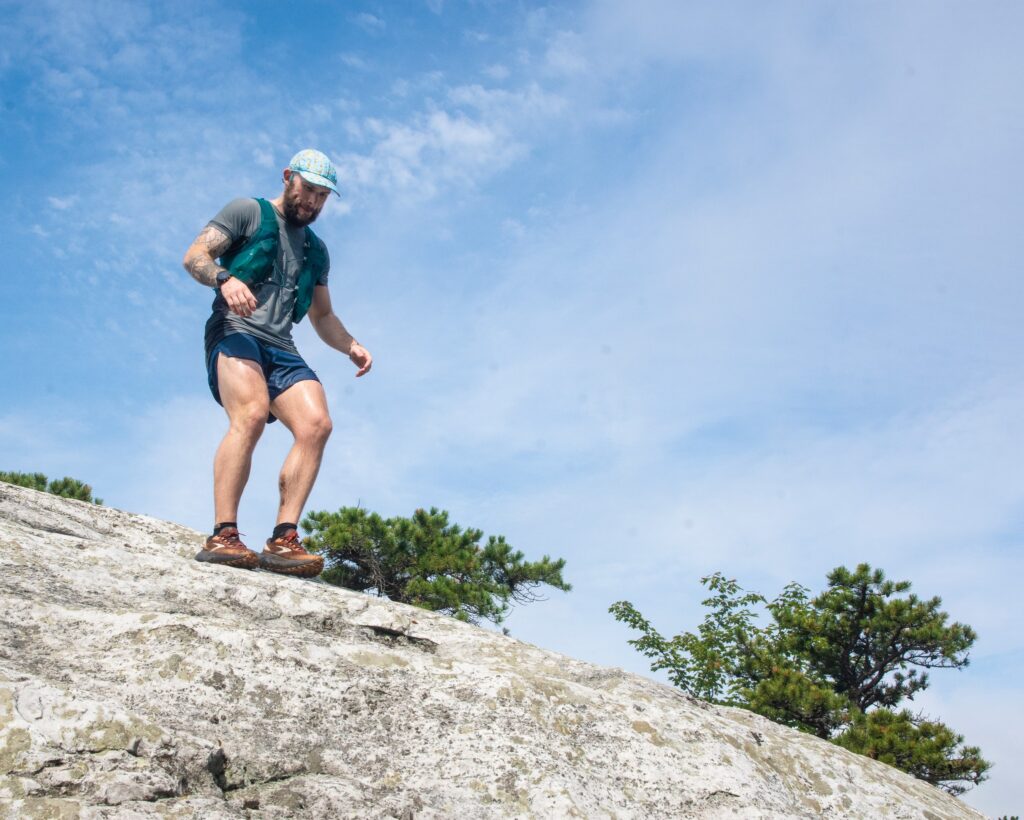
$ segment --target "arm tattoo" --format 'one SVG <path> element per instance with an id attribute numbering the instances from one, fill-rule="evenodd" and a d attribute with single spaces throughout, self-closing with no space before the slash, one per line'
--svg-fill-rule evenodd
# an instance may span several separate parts
<path id="1" fill-rule="evenodd" d="M 231 246 L 231 239 L 222 231 L 212 225 L 206 227 L 193 242 L 186 255 L 185 262 L 185 267 L 195 280 L 204 285 L 211 287 L 216 287 L 216 275 L 222 266 L 218 265 L 215 260 Z"/>

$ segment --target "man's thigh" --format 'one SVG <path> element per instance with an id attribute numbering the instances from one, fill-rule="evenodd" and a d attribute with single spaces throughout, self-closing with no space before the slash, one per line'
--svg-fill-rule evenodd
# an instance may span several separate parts
<path id="1" fill-rule="evenodd" d="M 304 427 L 330 425 L 330 419 L 325 392 L 321 383 L 314 379 L 306 379 L 293 384 L 271 401 L 270 411 L 293 432 Z"/>
<path id="2" fill-rule="evenodd" d="M 250 359 L 229 356 L 219 352 L 217 366 L 218 387 L 222 404 L 230 417 L 236 413 L 259 408 L 265 415 L 270 404 L 267 385 L 260 363 Z"/>

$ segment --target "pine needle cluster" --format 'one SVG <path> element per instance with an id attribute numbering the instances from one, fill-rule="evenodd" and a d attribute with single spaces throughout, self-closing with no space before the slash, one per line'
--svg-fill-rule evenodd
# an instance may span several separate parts
<path id="1" fill-rule="evenodd" d="M 6 472 L 0 470 L 0 481 L 49 493 L 59 496 L 102 505 L 102 499 L 94 497 L 92 487 L 74 478 L 66 477 L 50 481 L 43 473 Z"/>

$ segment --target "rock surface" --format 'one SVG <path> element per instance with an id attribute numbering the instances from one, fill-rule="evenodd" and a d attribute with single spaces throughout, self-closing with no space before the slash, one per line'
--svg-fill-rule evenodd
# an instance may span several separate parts
<path id="1" fill-rule="evenodd" d="M 842 817 L 847 818 L 964 818 L 981 816 L 954 798 L 908 775 L 743 711 L 710 706 L 642 677 L 583 663 L 453 619 L 311 581 L 199 564 L 191 559 L 205 536 L 180 526 L 0 483 L 0 817 L 105 818 L 459 817 L 712 818 Z"/>

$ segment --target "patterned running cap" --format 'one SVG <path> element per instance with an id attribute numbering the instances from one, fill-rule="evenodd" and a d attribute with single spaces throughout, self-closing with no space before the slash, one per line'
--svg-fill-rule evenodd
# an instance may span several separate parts
<path id="1" fill-rule="evenodd" d="M 337 187 L 337 175 L 335 167 L 328 157 L 321 152 L 313 149 L 304 149 L 295 154 L 289 164 L 289 170 L 299 173 L 301 177 L 310 183 L 328 188 L 340 196 Z"/>

